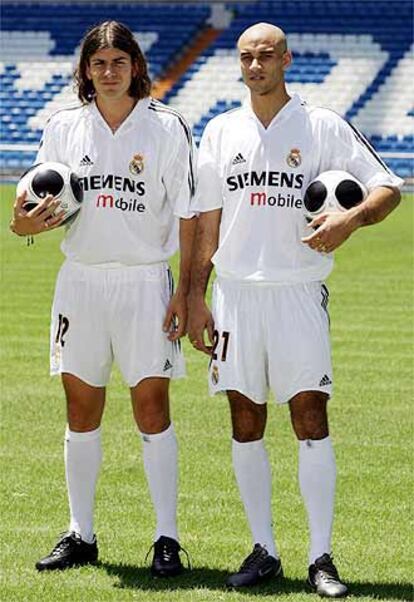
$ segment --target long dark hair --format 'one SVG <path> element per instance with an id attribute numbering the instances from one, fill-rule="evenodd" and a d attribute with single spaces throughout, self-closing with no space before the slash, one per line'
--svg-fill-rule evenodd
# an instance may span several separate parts
<path id="1" fill-rule="evenodd" d="M 133 76 L 129 90 L 129 95 L 134 98 L 139 99 L 146 97 L 150 94 L 151 86 L 151 82 L 148 72 L 147 64 L 143 54 L 130 29 L 121 23 L 116 21 L 106 21 L 89 30 L 82 40 L 79 62 L 74 74 L 75 85 L 79 99 L 84 103 L 90 103 L 95 96 L 95 89 L 93 83 L 87 76 L 87 70 L 91 56 L 100 50 L 108 48 L 115 48 L 123 51 L 130 55 L 132 64 L 136 66 L 138 71 L 137 75 Z"/>

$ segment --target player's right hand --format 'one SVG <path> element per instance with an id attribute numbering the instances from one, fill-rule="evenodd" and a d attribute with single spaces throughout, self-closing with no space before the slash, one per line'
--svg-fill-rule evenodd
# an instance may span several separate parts
<path id="1" fill-rule="evenodd" d="M 191 343 L 195 349 L 211 355 L 213 343 L 214 321 L 211 313 L 203 297 L 192 298 L 191 295 L 188 300 L 188 311 L 187 332 Z M 210 345 L 205 344 L 205 331 L 207 331 L 207 335 Z"/>
<path id="2" fill-rule="evenodd" d="M 34 235 L 60 226 L 64 218 L 64 211 L 55 212 L 61 203 L 51 195 L 46 196 L 35 208 L 30 211 L 26 211 L 23 207 L 25 202 L 27 193 L 23 192 L 22 194 L 17 196 L 13 209 L 13 216 L 10 225 L 10 229 L 19 236 Z"/>

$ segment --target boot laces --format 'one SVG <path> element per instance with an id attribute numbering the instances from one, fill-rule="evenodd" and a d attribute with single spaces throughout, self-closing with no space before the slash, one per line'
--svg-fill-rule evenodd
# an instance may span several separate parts
<path id="1" fill-rule="evenodd" d="M 63 552 L 77 544 L 80 540 L 80 536 L 75 533 L 62 533 L 61 538 L 56 545 L 52 551 L 51 556 L 59 556 Z"/>
<path id="2" fill-rule="evenodd" d="M 240 568 L 240 572 L 248 572 L 251 568 L 256 568 L 267 555 L 266 551 L 260 546 L 255 546 L 251 554 L 245 559 Z"/>
<path id="3" fill-rule="evenodd" d="M 340 580 L 338 572 L 333 562 L 333 558 L 329 556 L 329 558 L 317 564 L 317 569 L 320 573 L 321 578 L 326 582 L 335 582 Z"/>
<path id="4" fill-rule="evenodd" d="M 147 553 L 145 559 L 146 563 L 152 550 L 154 550 L 157 556 L 161 556 L 164 562 L 169 563 L 174 555 L 179 553 L 181 551 L 185 554 L 187 562 L 188 569 L 192 569 L 190 557 L 186 549 L 181 546 L 178 542 L 174 541 L 163 540 L 154 542 L 149 549 Z"/>

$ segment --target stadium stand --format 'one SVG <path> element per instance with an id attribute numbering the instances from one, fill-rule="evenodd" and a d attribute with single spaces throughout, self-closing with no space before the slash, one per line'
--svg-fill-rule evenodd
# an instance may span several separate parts
<path id="1" fill-rule="evenodd" d="M 152 77 L 159 80 L 175 71 L 180 77 L 170 88 L 163 100 L 181 111 L 192 125 L 197 140 L 200 136 L 207 121 L 217 113 L 239 105 L 247 93 L 241 82 L 234 43 L 243 28 L 257 21 L 275 22 L 288 32 L 295 60 L 287 75 L 290 89 L 301 94 L 308 102 L 332 108 L 353 122 L 363 131 L 398 174 L 408 179 L 413 178 L 413 134 L 414 112 L 412 97 L 414 66 L 412 39 L 413 3 L 409 0 L 391 2 L 376 0 L 355 1 L 351 0 L 277 0 L 271 1 L 234 3 L 223 8 L 223 28 L 219 35 L 212 35 L 206 48 L 199 52 L 184 73 L 176 66 L 184 55 L 188 65 L 188 50 L 208 27 L 211 10 L 209 4 L 179 3 L 150 4 L 114 2 L 96 3 L 2 3 L 0 83 L 0 119 L 2 134 L 0 164 L 3 172 L 21 170 L 32 162 L 40 134 L 48 115 L 59 107 L 75 100 L 71 85 L 71 75 L 79 41 L 86 27 L 104 19 L 114 18 L 125 22 L 136 32 L 148 59 Z"/>
<path id="2" fill-rule="evenodd" d="M 116 19 L 126 22 L 137 35 L 149 61 L 151 77 L 158 78 L 192 40 L 211 14 L 208 5 L 193 6 L 176 4 L 150 5 L 127 4 L 116 2 L 105 4 L 59 3 L 2 4 L 0 83 L 0 115 L 3 145 L 0 154 L 0 162 L 5 169 L 22 168 L 32 163 L 35 154 L 30 145 L 39 141 L 42 129 L 48 116 L 55 110 L 76 100 L 71 83 L 71 77 L 79 42 L 86 28 L 106 19 Z"/>

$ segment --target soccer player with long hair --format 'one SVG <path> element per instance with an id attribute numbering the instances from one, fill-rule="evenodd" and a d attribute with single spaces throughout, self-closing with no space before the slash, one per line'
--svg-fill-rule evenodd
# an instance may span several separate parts
<path id="1" fill-rule="evenodd" d="M 184 364 L 179 340 L 186 328 L 186 300 L 189 284 L 190 259 L 195 221 L 188 205 L 194 192 L 193 153 L 194 149 L 190 130 L 182 115 L 150 97 L 151 84 L 145 59 L 130 29 L 117 21 L 106 21 L 87 32 L 83 40 L 75 76 L 80 104 L 54 113 L 46 125 L 36 162 L 55 161 L 69 165 L 79 176 L 84 192 L 83 208 L 67 229 L 61 248 L 66 258 L 58 276 L 52 310 L 50 372 L 61 375 L 67 402 L 67 422 L 64 450 L 70 517 L 68 530 L 49 555 L 36 563 L 38 571 L 61 569 L 97 561 L 98 551 L 93 522 L 95 489 L 102 458 L 101 424 L 112 363 L 116 361 L 129 388 L 135 421 L 142 440 L 144 466 L 157 520 L 151 571 L 156 576 L 176 576 L 182 569 L 176 517 L 177 493 L 177 442 L 170 414 L 169 379 L 184 376 Z M 16 199 L 11 228 L 18 235 L 33 235 L 58 227 L 63 219 L 56 200 L 49 196 L 36 208 L 28 212 L 23 209 L 25 194 Z M 168 262 L 180 246 L 180 278 L 175 292 Z"/>

